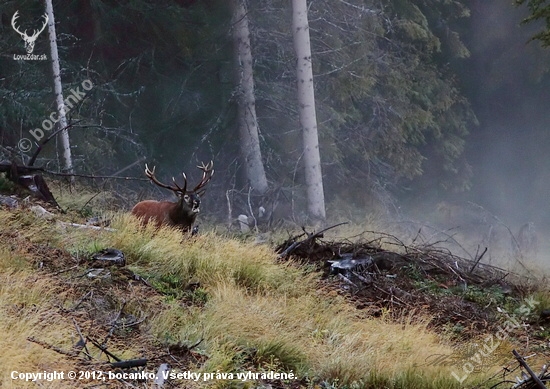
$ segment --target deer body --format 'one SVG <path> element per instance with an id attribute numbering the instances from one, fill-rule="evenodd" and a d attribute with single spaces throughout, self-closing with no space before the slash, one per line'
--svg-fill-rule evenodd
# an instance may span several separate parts
<path id="1" fill-rule="evenodd" d="M 197 217 L 197 212 L 188 210 L 183 204 L 183 200 L 176 202 L 148 200 L 136 204 L 132 210 L 132 214 L 143 219 L 144 224 L 153 223 L 158 227 L 164 225 L 178 227 L 182 228 L 185 232 L 189 230 Z"/>
<path id="2" fill-rule="evenodd" d="M 141 219 L 144 224 L 153 223 L 158 227 L 163 226 L 170 226 L 180 228 L 185 232 L 190 231 L 200 210 L 200 198 L 205 192 L 204 186 L 211 178 L 214 172 L 213 167 L 212 161 L 211 164 L 198 166 L 203 172 L 203 178 L 193 190 L 189 191 L 186 190 L 187 182 L 185 174 L 183 174 L 185 184 L 182 188 L 178 186 L 173 177 L 174 187 L 160 183 L 154 176 L 154 167 L 152 171 L 146 166 L 145 173 L 153 182 L 159 186 L 172 190 L 180 199 L 176 202 L 148 200 L 140 202 L 133 207 L 132 214 Z"/>

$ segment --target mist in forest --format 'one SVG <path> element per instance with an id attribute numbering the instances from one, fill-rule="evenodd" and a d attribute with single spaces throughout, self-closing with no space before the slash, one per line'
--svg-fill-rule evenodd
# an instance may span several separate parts
<path id="1" fill-rule="evenodd" d="M 324 185 L 329 207 L 350 206 L 350 215 L 361 217 L 382 203 L 380 213 L 393 217 L 398 212 L 420 221 L 438 218 L 449 225 L 471 225 L 472 219 L 482 227 L 474 233 L 489 240 L 487 228 L 497 217 L 515 233 L 529 221 L 541 231 L 550 229 L 550 216 L 545 203 L 550 191 L 550 162 L 545 153 L 550 144 L 548 105 L 550 50 L 528 40 L 540 26 L 519 24 L 529 11 L 503 0 L 463 0 L 472 13 L 469 19 L 443 1 L 419 20 L 428 21 L 427 34 L 440 39 L 417 37 L 413 2 L 394 1 L 395 21 L 370 12 L 358 13 L 358 6 L 327 0 L 311 7 L 318 89 L 317 109 L 323 133 Z M 225 219 L 226 205 L 215 198 L 224 198 L 227 189 L 246 187 L 235 132 L 237 125 L 233 96 L 231 40 L 228 36 L 230 10 L 210 5 L 224 2 L 174 2 L 174 9 L 154 8 L 156 15 L 148 20 L 155 35 L 136 27 L 136 21 L 151 12 L 147 2 L 130 14 L 123 4 L 108 2 L 106 6 L 120 21 L 115 28 L 93 2 L 84 2 L 77 7 L 60 8 L 56 18 L 68 36 L 74 36 L 79 45 L 63 41 L 66 82 L 80 83 L 81 69 L 92 64 L 105 80 L 115 77 L 117 84 L 112 91 L 95 87 L 93 96 L 78 113 L 95 125 L 97 117 L 110 112 L 102 132 L 74 130 L 71 134 L 87 170 L 118 172 L 122 166 L 134 166 L 134 175 L 143 175 L 142 167 L 134 163 L 137 154 L 158 166 L 163 177 L 193 171 L 200 160 L 216 159 L 217 175 L 205 200 L 204 209 Z M 274 185 L 286 188 L 303 203 L 300 141 L 295 106 L 294 56 L 288 28 L 289 9 L 285 2 L 252 3 L 251 20 L 258 115 L 266 163 Z M 52 109 L 44 64 L 28 63 L 23 68 L 8 57 L 0 58 L 10 77 L 2 77 L 3 111 L 0 120 L 6 144 L 18 144 L 20 127 L 34 128 Z M 17 9 L 15 2 L 0 15 L 1 52 L 21 51 L 21 40 L 11 26 L 10 17 Z M 472 167 L 472 189 L 465 192 L 444 191 L 442 186 L 464 188 L 470 173 L 461 156 L 464 126 L 469 128 L 465 154 Z M 24 13 L 40 18 L 40 6 L 28 4 Z M 480 124 L 475 127 L 469 108 L 462 96 L 468 99 Z M 371 37 L 386 33 L 393 45 Z M 41 155 L 55 161 L 54 147 Z M 433 132 L 425 111 L 436 117 Z M 422 41 L 426 50 L 407 50 Z M 46 39 L 38 42 L 37 50 L 45 51 Z M 128 67 L 120 77 L 121 63 L 137 65 Z M 396 33 L 394 27 L 400 25 L 412 27 Z M 114 150 L 107 157 L 95 150 Z M 131 41 L 119 39 L 121 35 L 135 37 Z M 442 95 L 431 92 L 439 84 Z M 21 105 L 34 109 L 20 111 Z M 12 91 L 22 91 L 14 99 Z M 442 158 L 446 152 L 451 163 Z M 331 210 L 333 216 L 344 212 Z M 301 203 L 292 209 L 304 209 Z M 445 137 L 436 135 L 442 129 Z"/>
<path id="2" fill-rule="evenodd" d="M 449 228 L 451 234 L 458 232 L 458 238 L 472 243 L 470 249 L 490 247 L 488 257 L 501 257 L 503 253 L 532 259 L 536 256 L 546 262 L 548 248 L 544 238 L 550 230 L 550 208 L 547 200 L 550 194 L 550 78 L 548 71 L 550 64 L 550 48 L 542 48 L 538 41 L 529 40 L 543 25 L 520 25 L 528 13 L 526 7 L 514 8 L 511 3 L 498 0 L 474 0 L 470 3 L 471 17 L 460 33 L 471 53 L 470 57 L 451 64 L 459 76 L 462 91 L 471 103 L 480 125 L 471 128 L 466 145 L 466 157 L 473 171 L 472 190 L 460 193 L 440 193 L 437 204 L 431 199 L 430 209 L 420 205 L 427 219 L 435 222 L 441 227 Z"/>
<path id="3" fill-rule="evenodd" d="M 550 143 L 550 115 L 548 109 L 550 105 L 549 77 L 546 73 L 549 65 L 548 49 L 542 49 L 540 43 L 529 40 L 537 26 L 518 25 L 528 10 L 514 8 L 507 2 L 495 0 L 479 0 L 472 4 L 471 31 L 470 40 L 471 56 L 465 77 L 469 84 L 466 89 L 480 123 L 471 133 L 467 150 L 469 161 L 473 164 L 474 180 L 471 196 L 472 200 L 485 206 L 492 212 L 500 216 L 512 225 L 521 224 L 531 221 L 542 227 L 550 227 L 550 211 L 547 198 L 550 191 L 550 159 L 547 154 Z"/>

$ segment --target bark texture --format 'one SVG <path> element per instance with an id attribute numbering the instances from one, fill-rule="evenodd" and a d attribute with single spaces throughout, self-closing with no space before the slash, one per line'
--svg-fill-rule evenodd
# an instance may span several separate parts
<path id="1" fill-rule="evenodd" d="M 292 0 L 293 14 L 293 30 L 294 46 L 297 58 L 297 86 L 300 122 L 303 136 L 303 153 L 307 191 L 308 211 L 309 216 L 317 220 L 324 220 L 326 216 L 325 211 L 324 195 L 318 137 L 313 78 L 309 28 L 307 13 L 307 0 Z"/>
<path id="2" fill-rule="evenodd" d="M 267 192 L 268 186 L 261 153 L 255 103 L 253 68 L 253 60 L 250 41 L 250 33 L 248 23 L 248 18 L 244 0 L 231 0 L 233 11 L 233 31 L 235 66 L 235 78 L 237 89 L 238 115 L 238 122 L 240 138 L 240 146 L 241 154 L 245 163 L 247 179 L 252 188 L 261 194 Z"/>
<path id="3" fill-rule="evenodd" d="M 55 99 L 56 100 L 58 124 L 59 128 L 63 128 L 67 127 L 66 110 L 63 94 L 61 78 L 55 26 L 55 22 L 53 9 L 52 0 L 45 0 L 46 8 L 46 12 L 49 18 L 48 29 L 53 76 Z M 69 173 L 73 173 L 73 168 L 70 143 L 69 134 L 67 130 L 60 132 L 63 163 L 65 171 Z"/>

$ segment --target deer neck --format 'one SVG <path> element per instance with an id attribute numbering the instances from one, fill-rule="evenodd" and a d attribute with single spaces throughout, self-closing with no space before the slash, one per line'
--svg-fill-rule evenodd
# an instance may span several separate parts
<path id="1" fill-rule="evenodd" d="M 182 196 L 175 205 L 169 212 L 169 216 L 172 221 L 175 225 L 182 225 L 188 228 L 192 225 L 195 220 L 197 216 L 197 212 L 193 211 L 189 206 L 184 200 Z"/>

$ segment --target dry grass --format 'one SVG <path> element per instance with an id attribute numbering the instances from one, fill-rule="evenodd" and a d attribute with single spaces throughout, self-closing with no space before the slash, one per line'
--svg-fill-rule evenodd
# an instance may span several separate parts
<path id="1" fill-rule="evenodd" d="M 56 371 L 69 370 L 74 364 L 62 356 L 27 340 L 31 337 L 37 337 L 52 344 L 56 344 L 61 347 L 66 346 L 71 338 L 69 328 L 52 304 L 54 297 L 58 292 L 55 287 L 55 282 L 43 275 L 39 276 L 22 271 L 6 271 L 4 262 L 6 257 L 2 254 L 3 271 L 0 272 L 0 335 L 0 379 L 0 388 L 13 388 L 36 387 L 36 383 L 27 383 L 17 380 L 12 380 L 10 376 L 12 371 L 25 372 Z M 41 381 L 41 387 L 48 388 L 55 388 L 72 387 L 59 382 L 53 382 Z"/>
<path id="2" fill-rule="evenodd" d="M 145 277 L 154 285 L 162 285 L 168 292 L 149 301 L 131 291 L 125 291 L 129 309 L 137 316 L 149 317 L 141 328 L 142 335 L 161 345 L 180 344 L 189 345 L 203 339 L 197 350 L 207 356 L 205 364 L 190 367 L 201 371 L 293 370 L 311 383 L 329 382 L 333 387 L 396 388 L 459 388 L 458 382 L 451 378 L 449 367 L 414 367 L 435 354 L 451 354 L 452 349 L 426 328 L 429 318 L 406 317 L 398 324 L 387 319 L 367 317 L 347 303 L 338 293 L 320 287 L 317 275 L 292 264 L 279 264 L 269 247 L 245 243 L 211 232 L 183 239 L 179 231 L 169 230 L 140 229 L 135 220 L 127 215 L 114 215 L 113 224 L 114 232 L 64 229 L 37 219 L 27 211 L 0 211 L 0 332 L 9 336 L 0 337 L 0 377 L 3 387 L 23 387 L 9 378 L 11 370 L 30 372 L 37 371 L 69 370 L 73 361 L 28 341 L 28 337 L 40 335 L 42 340 L 67 350 L 76 338 L 72 324 L 58 314 L 59 306 L 75 300 L 76 296 L 64 296 L 58 279 L 36 269 L 32 244 L 49 242 L 79 257 L 106 247 L 116 247 L 126 253 L 128 268 Z M 189 284 L 200 285 L 197 290 L 187 291 Z M 139 346 L 128 344 L 128 351 Z"/>
<path id="3" fill-rule="evenodd" d="M 420 324 L 408 324 L 402 325 L 392 324 L 383 320 L 362 318 L 336 295 L 308 293 L 298 297 L 289 298 L 278 295 L 252 295 L 232 286 L 220 284 L 213 292 L 212 300 L 203 314 L 204 332 L 216 343 L 232 343 L 242 347 L 259 348 L 264 344 L 280 343 L 287 354 L 292 352 L 295 363 L 283 363 L 285 368 L 302 369 L 301 362 L 326 379 L 338 379 L 342 382 L 351 382 L 360 380 L 367 371 L 378 370 L 388 372 L 397 372 L 410 366 L 416 361 L 423 360 L 429 355 L 450 351 L 446 347 L 439 345 L 435 336 L 431 334 Z M 284 355 L 277 358 L 284 362 Z"/>
<path id="4" fill-rule="evenodd" d="M 57 181 L 55 180 L 51 183 L 50 188 L 54 194 L 56 200 L 62 208 L 69 211 L 69 213 L 91 216 L 97 211 L 109 209 L 115 209 L 113 205 L 118 205 L 122 200 L 120 196 L 115 196 L 116 192 L 102 189 L 93 189 L 88 186 L 76 184 L 68 185 L 66 181 Z"/>

